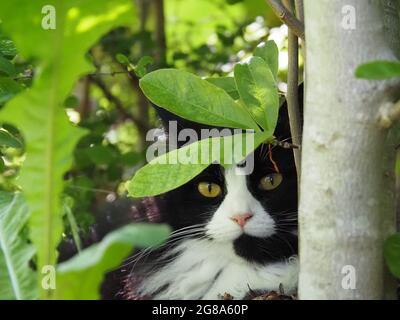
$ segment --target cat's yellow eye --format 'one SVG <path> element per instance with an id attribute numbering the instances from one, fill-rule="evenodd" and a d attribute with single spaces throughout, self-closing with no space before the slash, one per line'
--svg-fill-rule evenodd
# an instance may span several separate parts
<path id="1" fill-rule="evenodd" d="M 277 173 L 273 173 L 267 175 L 262 178 L 261 177 L 260 183 L 259 185 L 261 189 L 269 191 L 274 189 L 278 187 L 282 182 L 283 178 L 281 174 Z"/>
<path id="2" fill-rule="evenodd" d="M 217 184 L 209 182 L 200 182 L 198 185 L 198 190 L 202 196 L 203 195 L 204 197 L 213 198 L 214 198 L 220 195 L 222 190 L 221 191 L 221 187 Z"/>

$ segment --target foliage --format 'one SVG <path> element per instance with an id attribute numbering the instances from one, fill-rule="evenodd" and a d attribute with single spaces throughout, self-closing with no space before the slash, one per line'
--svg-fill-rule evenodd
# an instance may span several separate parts
<path id="1" fill-rule="evenodd" d="M 215 126 L 222 126 L 235 128 L 258 129 L 256 124 L 250 115 L 241 105 L 236 103 L 225 91 L 215 86 L 211 83 L 187 72 L 173 69 L 166 69 L 153 72 L 144 77 L 140 82 L 140 86 L 147 97 L 154 103 L 186 119 Z"/>
<path id="2" fill-rule="evenodd" d="M 119 265 L 122 261 L 132 250 L 133 246 L 144 247 L 151 247 L 156 246 L 164 242 L 169 234 L 169 228 L 164 225 L 156 225 L 137 224 L 133 225 L 128 225 L 111 233 L 105 237 L 101 243 L 93 245 L 83 251 L 78 255 L 66 262 L 59 264 L 57 272 L 57 286 L 55 295 L 57 299 L 96 299 L 100 298 L 99 289 L 104 273 L 111 270 Z"/>
<path id="3" fill-rule="evenodd" d="M 226 165 L 239 162 L 263 142 L 271 140 L 277 121 L 279 110 L 279 98 L 276 80 L 277 49 L 273 42 L 269 42 L 268 47 L 273 48 L 268 54 L 262 54 L 263 58 L 253 57 L 247 64 L 236 64 L 234 76 L 237 90 L 240 96 L 240 100 L 236 102 L 222 89 L 205 80 L 199 78 L 189 73 L 172 69 L 160 70 L 150 73 L 140 80 L 140 84 L 143 91 L 150 100 L 159 106 L 175 114 L 192 121 L 226 128 L 253 129 L 255 133 L 243 135 L 242 146 L 246 145 L 245 135 L 252 135 L 253 148 L 239 158 L 223 159 L 224 151 L 214 147 L 215 142 L 220 146 L 224 146 L 232 151 L 234 155 L 237 149 L 232 139 L 226 144 L 226 137 L 216 137 L 197 141 L 178 150 L 174 150 L 165 155 L 161 155 L 139 170 L 129 184 L 128 189 L 130 194 L 137 197 L 155 195 L 174 189 L 185 183 L 197 175 L 211 163 L 216 162 Z M 189 159 L 183 162 L 178 160 L 189 154 Z M 203 158 L 202 152 L 210 156 Z"/>
<path id="4" fill-rule="evenodd" d="M 130 7 L 127 1 L 104 1 L 97 1 L 96 6 L 91 2 L 70 1 L 66 6 L 61 0 L 53 3 L 57 11 L 57 27 L 50 31 L 40 27 L 41 19 L 37 19 L 48 1 L 15 1 L 3 2 L 0 6 L 4 28 L 13 34 L 13 38 L 22 55 L 36 58 L 41 72 L 37 74 L 31 90 L 22 93 L 8 103 L 0 114 L 2 121 L 12 123 L 19 127 L 26 139 L 27 155 L 20 176 L 20 182 L 31 211 L 29 224 L 30 238 L 37 249 L 37 263 L 39 271 L 45 265 L 53 265 L 56 261 L 56 247 L 61 237 L 62 227 L 59 198 L 63 186 L 62 181 L 63 175 L 72 163 L 71 153 L 78 140 L 83 136 L 84 131 L 70 124 L 62 105 L 76 78 L 83 73 L 92 69 L 83 56 L 90 45 L 102 34 L 117 23 L 121 23 L 127 20 Z M 3 19 L 9 15 L 13 15 L 15 19 Z M 17 9 L 24 6 L 24 12 Z M 36 45 L 41 42 L 47 45 Z M 26 21 L 22 25 L 19 21 Z"/>
<path id="5" fill-rule="evenodd" d="M 29 264 L 35 252 L 34 246 L 28 242 L 25 226 L 29 217 L 29 211 L 27 206 L 20 193 L 14 193 L 0 192 L 0 298 L 5 299 L 31 299 L 36 297 L 36 290 L 35 275 Z"/>

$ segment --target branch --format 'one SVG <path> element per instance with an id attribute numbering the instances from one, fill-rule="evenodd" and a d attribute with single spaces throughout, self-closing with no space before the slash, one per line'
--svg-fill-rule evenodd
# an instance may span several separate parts
<path id="1" fill-rule="evenodd" d="M 284 6 L 280 0 L 266 0 L 267 4 L 269 4 L 275 13 L 281 21 L 285 23 L 288 27 L 295 35 L 305 41 L 305 37 L 304 24 L 300 21 Z"/>
<path id="2" fill-rule="evenodd" d="M 87 76 L 83 78 L 82 91 L 82 98 L 80 102 L 78 107 L 78 111 L 82 120 L 87 118 L 89 116 L 90 110 L 90 81 L 88 76 Z"/>
<path id="3" fill-rule="evenodd" d="M 162 66 L 166 64 L 166 44 L 165 25 L 164 2 L 164 0 L 155 0 L 156 22 L 156 32 L 155 36 L 157 45 L 157 61 L 160 66 Z"/>
<path id="4" fill-rule="evenodd" d="M 295 4 L 296 14 L 297 17 L 300 22 L 304 23 L 304 5 L 303 0 L 295 0 Z"/>
<path id="5" fill-rule="evenodd" d="M 288 38 L 288 77 L 287 102 L 290 126 L 292 141 L 293 145 L 301 145 L 302 128 L 298 98 L 298 57 L 299 51 L 298 38 L 291 29 L 289 29 Z M 301 173 L 301 154 L 300 149 L 293 149 L 296 168 L 297 170 L 298 182 L 300 181 Z M 294 0 L 286 0 L 288 10 L 292 11 L 294 8 Z"/>
<path id="6" fill-rule="evenodd" d="M 400 120 L 400 101 L 399 101 L 395 103 L 388 103 L 382 106 L 379 111 L 378 118 L 378 123 L 380 127 L 384 129 L 388 129 L 393 126 L 393 124 L 399 120 Z"/>

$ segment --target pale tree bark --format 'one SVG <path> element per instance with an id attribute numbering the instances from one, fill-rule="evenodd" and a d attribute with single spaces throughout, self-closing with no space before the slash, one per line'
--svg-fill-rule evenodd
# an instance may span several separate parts
<path id="1" fill-rule="evenodd" d="M 302 175 L 299 213 L 300 235 L 300 264 L 299 299 L 380 299 L 394 296 L 394 281 L 386 272 L 382 251 L 384 239 L 395 230 L 395 199 L 394 168 L 395 143 L 390 137 L 389 130 L 379 126 L 379 113 L 399 98 L 400 90 L 398 81 L 369 81 L 356 79 L 354 73 L 357 66 L 363 63 L 380 59 L 395 60 L 394 46 L 388 38 L 387 26 L 398 27 L 398 15 L 394 14 L 388 19 L 387 6 L 398 5 L 397 1 L 361 0 L 305 0 L 306 68 L 306 84 L 304 125 L 302 149 Z"/>

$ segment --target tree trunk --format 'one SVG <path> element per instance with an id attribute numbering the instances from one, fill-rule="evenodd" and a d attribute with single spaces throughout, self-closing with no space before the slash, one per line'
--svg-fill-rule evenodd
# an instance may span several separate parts
<path id="1" fill-rule="evenodd" d="M 395 199 L 394 169 L 395 147 L 388 134 L 388 130 L 380 128 L 377 121 L 378 112 L 383 105 L 398 98 L 400 93 L 398 82 L 358 80 L 354 75 L 356 67 L 363 63 L 380 59 L 396 60 L 391 40 L 385 27 L 399 23 L 398 19 L 387 20 L 386 6 L 399 3 L 395 1 L 363 0 L 305 0 L 306 46 L 306 73 L 305 118 L 302 149 L 302 175 L 299 213 L 300 235 L 300 266 L 299 299 L 380 299 L 394 296 L 394 280 L 387 275 L 382 252 L 384 239 L 395 230 Z"/>

